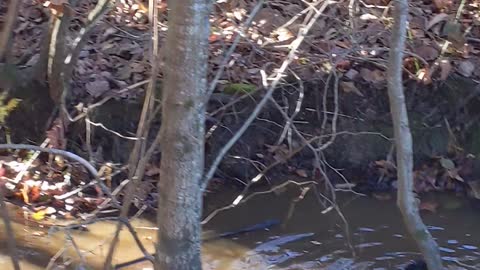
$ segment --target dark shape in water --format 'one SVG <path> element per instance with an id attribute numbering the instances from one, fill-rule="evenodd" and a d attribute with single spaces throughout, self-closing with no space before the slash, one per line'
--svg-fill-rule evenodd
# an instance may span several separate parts
<path id="1" fill-rule="evenodd" d="M 405 270 L 428 270 L 427 266 L 425 262 L 426 261 L 421 260 L 417 260 L 413 262 L 406 266 Z"/>

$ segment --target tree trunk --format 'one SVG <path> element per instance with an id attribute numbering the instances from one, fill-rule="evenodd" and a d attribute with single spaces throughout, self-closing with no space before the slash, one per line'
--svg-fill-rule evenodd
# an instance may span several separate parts
<path id="1" fill-rule="evenodd" d="M 165 59 L 164 70 L 165 74 L 164 78 L 162 124 L 163 135 L 161 145 L 162 154 L 160 179 L 158 184 L 159 200 L 157 221 L 159 228 L 155 269 L 175 270 L 201 269 L 200 249 L 201 245 L 201 228 L 200 223 L 202 204 L 202 196 L 200 185 L 204 167 L 204 142 L 205 98 L 207 91 L 206 77 L 207 73 L 209 24 L 209 14 L 213 2 L 209 0 L 172 0 L 168 2 L 169 12 L 169 26 L 164 53 Z"/>
<path id="2" fill-rule="evenodd" d="M 444 269 L 442 263 L 438 247 L 422 220 L 419 214 L 418 205 L 413 193 L 413 168 L 412 139 L 405 102 L 405 97 L 403 91 L 402 73 L 403 63 L 403 53 L 405 41 L 408 11 L 408 0 L 396 0 L 393 13 L 395 22 L 393 26 L 388 68 L 388 91 L 393 122 L 397 157 L 398 184 L 398 204 L 409 232 L 416 242 L 427 264 L 429 270 L 440 270 Z"/>

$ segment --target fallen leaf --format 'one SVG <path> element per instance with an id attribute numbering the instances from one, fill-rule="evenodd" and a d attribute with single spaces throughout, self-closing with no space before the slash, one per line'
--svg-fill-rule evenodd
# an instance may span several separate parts
<path id="1" fill-rule="evenodd" d="M 307 172 L 305 171 L 307 170 L 302 169 L 298 169 L 294 171 L 296 172 L 295 173 L 299 176 L 305 178 L 309 177 L 308 176 Z"/>
<path id="2" fill-rule="evenodd" d="M 438 57 L 439 53 L 437 49 L 432 46 L 428 44 L 425 44 L 421 46 L 416 48 L 415 49 L 415 53 L 422 57 L 423 58 L 427 61 L 431 61 L 436 59 Z"/>
<path id="3" fill-rule="evenodd" d="M 455 167 L 455 165 L 453 161 L 447 158 L 442 157 L 440 160 L 440 163 L 443 168 L 447 170 L 453 170 Z"/>
<path id="4" fill-rule="evenodd" d="M 454 169 L 450 170 L 447 170 L 447 172 L 450 178 L 454 179 L 461 182 L 465 182 L 465 181 L 458 173 L 458 169 Z"/>
<path id="5" fill-rule="evenodd" d="M 456 47 L 461 47 L 465 44 L 465 39 L 464 34 L 462 30 L 462 26 L 460 23 L 452 22 L 447 22 L 443 28 L 442 34 L 447 36 L 448 40 L 453 43 Z"/>
<path id="6" fill-rule="evenodd" d="M 473 73 L 475 70 L 475 65 L 471 62 L 467 60 L 468 61 L 464 61 L 460 62 L 457 68 L 457 71 L 462 75 L 466 77 L 470 77 Z"/>
<path id="7" fill-rule="evenodd" d="M 38 186 L 34 186 L 30 189 L 29 193 L 30 197 L 30 201 L 32 202 L 36 202 L 40 197 L 41 196 L 40 192 L 40 188 Z"/>
<path id="8" fill-rule="evenodd" d="M 358 71 L 354 69 L 350 69 L 349 71 L 348 69 L 348 73 L 347 71 L 344 76 L 349 79 L 352 80 L 353 80 L 357 77 L 359 73 Z"/>
<path id="9" fill-rule="evenodd" d="M 378 17 L 372 14 L 366 13 L 367 14 L 363 14 L 360 16 L 360 20 L 366 21 L 373 20 L 378 20 Z"/>
<path id="10" fill-rule="evenodd" d="M 360 70 L 360 74 L 363 79 L 367 82 L 372 83 L 377 83 L 381 82 L 385 80 L 385 76 L 383 72 L 377 69 L 373 70 L 367 69 L 368 68 L 363 68 Z"/>
<path id="11" fill-rule="evenodd" d="M 363 97 L 364 95 L 358 89 L 354 84 L 353 82 L 349 82 L 341 81 L 340 84 L 341 87 L 344 92 L 349 93 L 354 93 L 358 95 Z"/>
<path id="12" fill-rule="evenodd" d="M 39 221 L 44 219 L 46 214 L 46 211 L 44 210 L 40 210 L 40 211 L 33 213 L 31 216 L 34 220 Z"/>
<path id="13" fill-rule="evenodd" d="M 87 83 L 85 87 L 86 87 L 87 91 L 90 95 L 94 97 L 98 97 L 100 96 L 109 90 L 110 90 L 110 86 L 108 82 L 105 79 L 97 77 L 93 82 L 91 82 Z"/>
<path id="14" fill-rule="evenodd" d="M 441 22 L 446 21 L 449 19 L 449 15 L 444 13 L 440 13 L 436 15 L 427 23 L 426 30 L 428 30 L 437 24 Z"/>

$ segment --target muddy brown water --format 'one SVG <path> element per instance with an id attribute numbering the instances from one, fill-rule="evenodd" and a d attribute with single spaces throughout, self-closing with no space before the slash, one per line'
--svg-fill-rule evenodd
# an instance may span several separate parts
<path id="1" fill-rule="evenodd" d="M 286 270 L 307 269 L 350 270 L 373 269 L 401 269 L 410 261 L 420 257 L 413 242 L 407 235 L 394 200 L 383 201 L 342 193 L 338 194 L 338 202 L 344 215 L 348 221 L 350 232 L 350 240 L 355 252 L 354 258 L 346 236 L 344 224 L 335 212 L 321 213 L 324 209 L 320 206 L 313 193 L 308 193 L 305 199 L 297 203 L 291 217 L 286 219 L 292 199 L 298 196 L 298 190 L 289 189 L 280 194 L 271 194 L 258 196 L 235 208 L 220 213 L 204 226 L 205 234 L 233 231 L 269 220 L 280 220 L 280 224 L 269 229 L 250 232 L 233 237 L 213 240 L 205 242 L 202 250 L 205 269 L 279 269 Z M 466 269 L 480 269 L 480 211 L 466 201 L 450 195 L 435 195 L 425 199 L 439 204 L 436 213 L 422 212 L 423 217 L 429 228 L 441 247 L 442 257 L 447 264 L 458 266 L 462 263 Z M 45 269 L 56 253 L 58 257 L 56 265 L 51 263 L 52 269 L 64 269 L 58 266 L 71 260 L 78 262 L 79 258 L 71 244 L 66 244 L 64 231 L 47 234 L 48 230 L 20 222 L 14 222 L 14 231 L 19 247 L 22 269 Z M 71 231 L 72 237 L 89 265 L 89 269 L 100 269 L 111 238 L 114 231 L 115 224 L 106 221 L 88 225 L 88 231 Z M 128 232 L 124 230 L 114 260 L 116 264 L 142 256 Z M 154 224 L 147 219 L 137 219 L 132 222 L 148 250 L 153 251 L 153 243 L 155 236 Z M 233 200 L 236 196 L 236 192 L 224 192 L 220 195 L 206 200 L 205 214 Z M 0 269 L 12 269 L 5 245 L 5 233 L 3 223 L 0 228 L 2 237 L 2 246 L 0 258 Z M 124 269 L 150 269 L 149 263 L 142 263 Z M 63 255 L 58 255 L 64 246 L 66 250 Z"/>

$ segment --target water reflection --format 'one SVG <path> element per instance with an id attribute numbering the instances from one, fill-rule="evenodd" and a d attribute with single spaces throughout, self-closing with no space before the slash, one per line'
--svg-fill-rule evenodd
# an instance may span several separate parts
<path id="1" fill-rule="evenodd" d="M 348 245 L 343 223 L 333 211 L 323 216 L 322 209 L 313 196 L 307 196 L 304 200 L 297 203 L 295 212 L 290 219 L 286 219 L 290 199 L 295 198 L 298 192 L 285 192 L 278 196 L 273 194 L 257 198 L 240 207 L 217 216 L 209 226 L 222 229 L 235 224 L 244 224 L 245 220 L 258 221 L 263 218 L 284 220 L 284 224 L 270 230 L 242 236 L 233 241 L 258 252 L 268 262 L 274 262 L 276 269 L 402 269 L 409 262 L 420 257 L 415 245 L 406 232 L 402 219 L 394 201 L 380 201 L 363 197 L 354 197 L 344 194 L 339 196 L 339 204 L 348 221 L 351 233 L 351 241 L 357 256 L 352 260 L 352 253 Z M 443 258 L 448 264 L 466 264 L 480 270 L 480 254 L 478 250 L 480 243 L 480 216 L 477 209 L 471 207 L 467 201 L 448 195 L 439 195 L 435 196 L 426 196 L 425 200 L 434 200 L 440 205 L 435 213 L 421 211 L 429 229 L 440 245 Z M 272 251 L 259 249 L 273 237 L 291 235 L 293 232 L 297 235 L 308 234 L 309 238 L 288 242 Z M 456 204 L 462 204 L 461 208 L 452 208 L 448 206 L 453 199 Z"/>
<path id="2" fill-rule="evenodd" d="M 394 201 L 379 201 L 363 197 L 353 197 L 349 195 L 340 195 L 338 203 L 348 221 L 351 234 L 347 236 L 340 218 L 333 211 L 323 215 L 322 210 L 313 196 L 308 195 L 298 203 L 291 217 L 288 212 L 291 200 L 298 195 L 298 191 L 291 189 L 279 195 L 272 194 L 254 198 L 246 204 L 221 213 L 205 226 L 205 230 L 212 230 L 229 238 L 219 238 L 204 242 L 203 251 L 204 268 L 208 270 L 249 269 L 272 269 L 283 270 L 306 269 L 350 270 L 373 269 L 401 269 L 410 261 L 419 257 L 415 244 L 407 235 Z M 462 200 L 463 207 L 454 209 L 440 205 L 452 197 L 437 196 L 430 198 L 440 204 L 436 213 L 422 212 L 429 229 L 440 245 L 443 261 L 453 264 L 463 263 L 480 269 L 480 231 L 480 217 L 477 211 Z M 22 269 L 45 269 L 51 260 L 66 245 L 64 231 L 48 234 L 47 230 L 16 222 L 14 226 L 15 233 L 21 246 Z M 72 237 L 81 250 L 91 268 L 100 270 L 115 226 L 113 222 L 102 222 L 88 226 L 88 231 L 71 231 Z M 115 263 L 131 260 L 142 256 L 128 232 L 124 230 L 115 257 Z M 153 245 L 156 235 L 153 222 L 143 219 L 138 219 L 133 222 L 141 239 L 149 251 L 154 251 Z M 237 194 L 224 192 L 221 196 L 207 199 L 205 214 L 222 205 L 230 202 Z M 267 230 L 258 230 L 237 235 L 228 233 L 243 228 L 251 228 L 270 220 L 280 220 L 282 223 Z M 78 257 L 71 245 L 67 245 L 65 251 L 57 260 L 59 265 L 71 260 L 78 263 Z M 0 257 L 0 269 L 11 269 L 9 257 L 3 254 Z M 151 267 L 147 262 L 125 269 L 139 269 Z M 0 230 L 3 240 L 4 232 L 2 223 Z M 2 251 L 5 252 L 5 241 L 2 241 Z M 352 257 L 351 245 L 354 249 L 356 256 Z"/>

